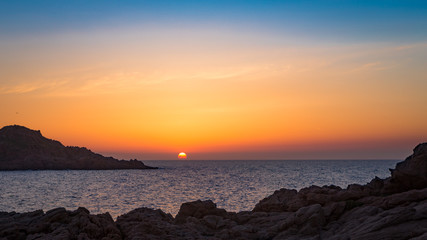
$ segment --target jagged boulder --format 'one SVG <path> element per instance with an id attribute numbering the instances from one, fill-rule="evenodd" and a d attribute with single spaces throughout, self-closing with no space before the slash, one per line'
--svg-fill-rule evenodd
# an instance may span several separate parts
<path id="1" fill-rule="evenodd" d="M 87 209 L 83 208 L 79 208 L 74 211 L 67 211 L 63 208 L 57 208 L 44 213 L 40 210 L 28 213 L 0 213 L 0 239 L 90 239 L 117 240 L 122 239 L 120 231 L 116 226 L 111 216 L 107 213 L 96 215 L 91 215 Z"/>
<path id="2" fill-rule="evenodd" d="M 399 192 L 412 189 L 419 189 L 427 187 L 427 143 L 422 143 L 415 147 L 411 156 L 407 157 L 405 161 L 396 164 L 395 169 L 391 169 L 391 177 L 387 183 L 385 191 L 386 193 Z"/>
<path id="3" fill-rule="evenodd" d="M 210 200 L 203 201 L 199 200 L 196 201 L 184 203 L 182 204 L 178 213 L 175 219 L 176 223 L 184 223 L 188 217 L 201 218 L 208 215 L 220 216 L 223 217 L 227 215 L 227 212 L 223 209 L 221 209 L 217 208 L 215 203 L 214 203 Z"/>

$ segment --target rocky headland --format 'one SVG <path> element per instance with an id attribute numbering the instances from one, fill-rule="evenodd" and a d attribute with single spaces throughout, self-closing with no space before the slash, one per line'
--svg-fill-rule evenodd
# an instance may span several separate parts
<path id="1" fill-rule="evenodd" d="M 234 213 L 219 208 L 211 201 L 195 201 L 182 204 L 176 217 L 159 210 L 140 208 L 118 217 L 115 222 L 109 214 L 91 215 L 87 209 L 79 208 L 74 211 L 68 211 L 62 208 L 54 209 L 45 213 L 41 210 L 27 213 L 4 212 L 0 213 L 0 239 L 158 239 L 302 239 L 353 239 L 373 240 L 386 239 L 407 239 L 420 240 L 427 239 L 427 142 L 416 146 L 413 154 L 404 161 L 397 164 L 395 169 L 391 169 L 391 176 L 385 179 L 375 178 L 366 185 L 352 184 L 345 189 L 335 186 L 313 186 L 299 190 L 281 189 L 259 202 L 252 211 Z"/>
<path id="2" fill-rule="evenodd" d="M 95 153 L 86 148 L 65 146 L 58 141 L 53 140 L 43 137 L 40 131 L 35 131 L 22 126 L 14 125 L 3 127 L 0 131 L 0 170 L 63 170 L 67 169 L 74 170 L 97 170 L 120 169 L 155 169 L 145 165 L 141 161 L 135 160 L 128 161 L 124 160 L 120 160 L 110 157 L 106 157 Z"/>

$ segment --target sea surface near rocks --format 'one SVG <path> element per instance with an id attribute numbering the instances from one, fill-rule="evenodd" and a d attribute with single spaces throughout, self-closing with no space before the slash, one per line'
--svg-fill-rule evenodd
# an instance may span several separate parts
<path id="1" fill-rule="evenodd" d="M 353 183 L 365 184 L 376 176 L 383 178 L 390 176 L 389 168 L 393 168 L 399 160 L 360 160 L 260 161 L 188 161 L 144 161 L 147 165 L 161 167 L 157 170 L 109 170 L 95 171 L 91 170 L 39 171 L 0 171 L 0 211 L 6 211 L 27 212 L 40 209 L 47 210 L 63 206 L 67 209 L 75 209 L 79 206 L 84 206 L 93 214 L 109 212 L 115 218 L 120 215 L 140 207 L 159 208 L 166 212 L 176 215 L 182 203 L 200 199 L 205 200 L 209 199 L 216 203 L 218 207 L 231 211 L 246 211 L 251 210 L 262 199 L 280 188 L 297 189 L 313 185 L 323 186 L 332 184 L 344 188 Z"/>

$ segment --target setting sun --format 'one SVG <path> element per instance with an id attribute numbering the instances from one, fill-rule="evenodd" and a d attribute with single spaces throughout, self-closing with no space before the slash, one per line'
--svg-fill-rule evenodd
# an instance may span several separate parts
<path id="1" fill-rule="evenodd" d="M 181 151 L 178 155 L 178 158 L 181 159 L 187 159 L 187 157 L 186 153 L 182 152 Z"/>
<path id="2" fill-rule="evenodd" d="M 172 160 L 183 150 L 191 152 L 187 159 L 199 160 L 343 159 L 386 159 L 403 158 L 415 143 L 424 142 L 427 135 L 427 111 L 423 111 L 426 102 L 427 70 L 424 65 L 427 54 L 426 8 L 410 3 L 398 3 L 346 1 L 339 4 L 316 1 L 303 7 L 291 1 L 244 1 L 205 2 L 187 1 L 143 1 L 112 4 L 100 4 L 96 1 L 80 1 L 70 4 L 47 0 L 43 8 L 34 8 L 32 1 L 0 1 L 0 102 L 5 103 L 0 108 L 0 127 L 16 124 L 41 131 L 50 138 L 59 140 L 66 146 L 85 146 L 93 151 L 124 159 L 137 158 L 143 160 Z M 89 12 L 80 17 L 82 9 Z M 388 4 L 383 10 L 373 13 Z M 19 9 L 23 16 L 15 13 Z"/>

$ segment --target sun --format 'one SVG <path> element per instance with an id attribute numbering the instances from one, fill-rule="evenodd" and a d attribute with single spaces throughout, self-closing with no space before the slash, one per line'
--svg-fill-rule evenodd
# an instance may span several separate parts
<path id="1" fill-rule="evenodd" d="M 183 152 L 181 152 L 178 154 L 178 158 L 181 159 L 187 159 L 187 154 Z"/>

